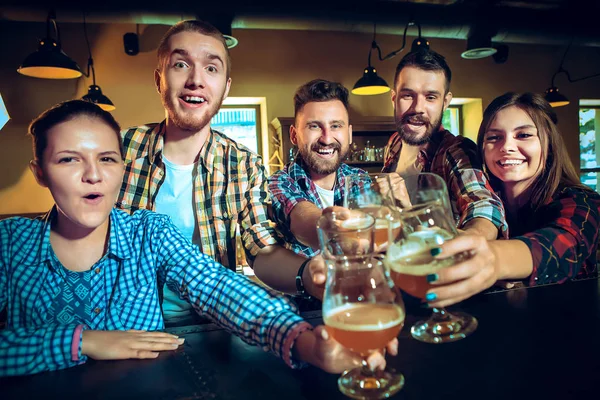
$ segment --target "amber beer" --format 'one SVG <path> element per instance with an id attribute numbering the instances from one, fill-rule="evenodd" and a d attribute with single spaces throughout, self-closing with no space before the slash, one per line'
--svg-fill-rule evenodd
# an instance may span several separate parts
<path id="1" fill-rule="evenodd" d="M 426 279 L 427 275 L 436 273 L 439 269 L 453 265 L 456 261 L 453 257 L 442 259 L 437 259 L 432 256 L 430 252 L 432 248 L 437 247 L 450 237 L 446 231 L 440 230 L 430 231 L 415 232 L 403 243 L 395 243 L 390 246 L 386 258 L 384 262 L 387 267 L 396 286 L 413 296 L 423 299 L 432 286 Z"/>
<path id="2" fill-rule="evenodd" d="M 390 223 L 387 218 L 391 211 L 387 206 L 375 205 L 368 205 L 360 207 L 360 210 L 371 215 L 376 219 L 374 237 L 375 246 L 379 247 L 389 242 L 390 240 L 388 228 Z M 392 226 L 391 236 L 391 240 L 395 239 L 400 234 L 400 221 L 396 220 L 391 222 Z"/>
<path id="3" fill-rule="evenodd" d="M 404 324 L 405 314 L 401 307 L 395 304 L 369 304 L 351 303 L 330 310 L 324 317 L 324 322 L 333 338 L 345 347 L 363 355 L 367 355 L 372 351 L 384 348 L 389 341 L 397 337 Z"/>
<path id="4" fill-rule="evenodd" d="M 380 218 L 376 219 L 374 237 L 375 245 L 379 247 L 389 242 L 390 240 L 388 228 L 391 222 L 391 239 L 392 240 L 398 236 L 400 232 L 400 221 L 394 221 L 390 222 L 386 219 Z"/>

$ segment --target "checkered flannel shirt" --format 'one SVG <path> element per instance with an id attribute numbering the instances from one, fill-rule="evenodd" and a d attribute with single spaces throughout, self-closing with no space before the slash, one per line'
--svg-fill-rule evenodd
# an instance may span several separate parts
<path id="1" fill-rule="evenodd" d="M 53 312 L 53 300 L 63 277 L 51 262 L 50 226 L 56 212 L 55 208 L 44 217 L 36 219 L 14 218 L 0 221 L 0 311 L 7 306 L 8 320 L 6 328 L 0 331 L 0 376 L 30 374 L 73 366 L 86 362 L 86 356 L 81 354 L 82 334 L 84 329 L 101 330 L 125 330 L 132 329 L 154 331 L 164 329 L 163 319 L 158 297 L 158 290 L 165 282 L 193 305 L 196 312 L 242 338 L 247 343 L 256 345 L 281 357 L 291 366 L 297 365 L 291 358 L 291 348 L 297 336 L 311 326 L 295 313 L 296 308 L 281 296 L 253 283 L 245 277 L 225 268 L 200 252 L 198 247 L 189 242 L 170 221 L 169 217 L 144 210 L 136 212 L 131 216 L 114 208 L 110 215 L 110 235 L 107 253 L 93 266 L 90 299 L 93 311 L 84 324 L 60 324 Z"/>

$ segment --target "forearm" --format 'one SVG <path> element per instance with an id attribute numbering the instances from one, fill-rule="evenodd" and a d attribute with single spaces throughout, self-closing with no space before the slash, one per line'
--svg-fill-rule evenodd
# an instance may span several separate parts
<path id="1" fill-rule="evenodd" d="M 306 259 L 306 258 L 282 247 L 278 246 L 269 246 L 260 250 L 254 262 L 253 268 L 256 275 L 260 280 L 272 288 L 285 293 L 293 294 L 297 294 L 296 281 L 296 276 L 301 265 Z"/>
<path id="2" fill-rule="evenodd" d="M 314 204 L 308 201 L 304 201 L 295 206 L 290 215 L 290 230 L 297 240 L 304 245 L 309 246 L 314 250 L 319 250 L 319 243 L 316 226 L 318 220 L 322 214 L 322 210 Z"/>
<path id="3" fill-rule="evenodd" d="M 74 338 L 78 325 L 63 325 L 51 324 L 38 329 L 29 329 L 25 328 L 7 329 L 0 331 L 0 376 L 28 375 L 45 371 L 62 369 L 81 364 L 86 361 L 86 357 L 81 356 L 81 333 Z"/>
<path id="4" fill-rule="evenodd" d="M 483 237 L 487 240 L 495 240 L 498 236 L 498 229 L 492 222 L 487 219 L 480 217 L 478 217 L 470 220 L 462 226 L 462 230 L 469 234 Z"/>
<path id="5" fill-rule="evenodd" d="M 530 249 L 526 244 L 518 240 L 495 240 L 488 243 L 492 251 L 495 255 L 496 273 L 497 280 L 516 279 L 523 279 L 529 277 L 533 271 L 533 261 Z"/>

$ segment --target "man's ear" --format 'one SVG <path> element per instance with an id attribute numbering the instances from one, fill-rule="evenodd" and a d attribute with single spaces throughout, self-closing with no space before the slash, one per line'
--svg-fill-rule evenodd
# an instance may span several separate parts
<path id="1" fill-rule="evenodd" d="M 31 160 L 29 164 L 29 167 L 33 174 L 38 184 L 43 187 L 48 187 L 48 185 L 43 170 L 39 164 L 40 163 L 36 160 Z"/>
<path id="2" fill-rule="evenodd" d="M 391 95 L 391 100 L 393 108 L 395 111 L 395 106 L 396 92 L 393 90 L 392 89 L 390 93 Z"/>
<path id="3" fill-rule="evenodd" d="M 450 91 L 445 95 L 444 99 L 444 103 L 443 110 L 444 112 L 450 104 L 451 101 L 453 96 L 451 92 Z"/>
<path id="4" fill-rule="evenodd" d="M 231 78 L 228 78 L 226 84 L 226 88 L 224 93 L 223 100 L 228 96 L 230 90 L 231 82 L 232 81 Z"/>
<path id="5" fill-rule="evenodd" d="M 352 126 L 350 123 L 348 131 L 349 133 L 349 144 L 352 144 Z"/>
<path id="6" fill-rule="evenodd" d="M 161 88 L 160 84 L 161 78 L 161 74 L 158 68 L 154 70 L 154 74 L 155 86 L 158 93 L 161 93 Z"/>
<path id="7" fill-rule="evenodd" d="M 297 146 L 297 131 L 294 125 L 290 125 L 290 131 L 289 129 L 290 139 L 291 143 L 295 146 Z"/>

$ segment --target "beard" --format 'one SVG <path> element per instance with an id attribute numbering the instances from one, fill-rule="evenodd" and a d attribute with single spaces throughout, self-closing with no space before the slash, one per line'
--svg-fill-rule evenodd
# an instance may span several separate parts
<path id="1" fill-rule="evenodd" d="M 161 98 L 164 108 L 166 109 L 169 120 L 171 122 L 180 129 L 184 130 L 197 132 L 209 124 L 213 116 L 217 114 L 224 98 L 224 93 L 221 97 L 220 101 L 212 103 L 210 103 L 201 115 L 197 115 L 193 112 L 188 113 L 184 112 L 178 114 L 173 99 L 166 92 L 161 92 Z"/>
<path id="2" fill-rule="evenodd" d="M 336 142 L 326 145 L 320 144 L 318 142 L 312 145 L 307 145 L 298 149 L 299 154 L 308 167 L 310 172 L 322 175 L 328 175 L 336 172 L 339 167 L 348 154 L 349 147 L 343 148 L 340 144 Z M 336 157 L 325 160 L 320 157 L 316 152 L 323 149 L 333 149 L 333 153 Z"/>
<path id="3" fill-rule="evenodd" d="M 414 113 L 410 114 L 406 113 L 404 115 L 400 116 L 396 114 L 395 119 L 396 127 L 401 136 L 403 141 L 412 146 L 419 146 L 429 142 L 434 132 L 438 131 L 440 127 L 443 114 L 443 109 L 437 118 L 431 120 L 423 115 Z M 420 134 L 413 132 L 407 126 L 408 122 L 417 123 L 422 123 L 426 128 L 425 133 L 420 136 Z"/>

